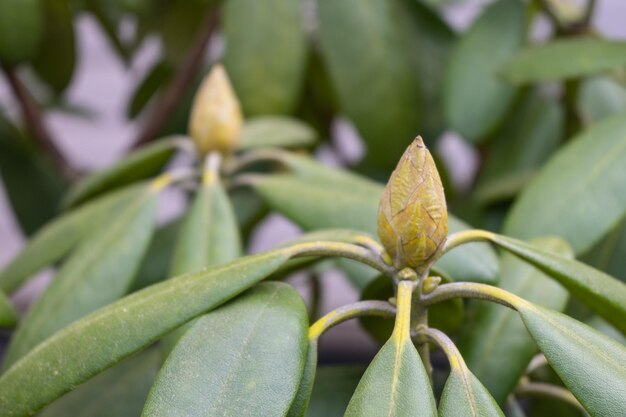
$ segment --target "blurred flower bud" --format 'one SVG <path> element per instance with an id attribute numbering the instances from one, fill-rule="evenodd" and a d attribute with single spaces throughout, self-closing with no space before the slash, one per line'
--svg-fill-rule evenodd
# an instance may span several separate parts
<path id="1" fill-rule="evenodd" d="M 203 155 L 213 151 L 217 151 L 226 154 L 230 153 L 238 147 L 242 123 L 242 115 L 239 102 L 231 85 L 225 70 L 222 65 L 215 65 L 202 82 L 195 96 L 189 121 L 189 132 L 199 152 Z"/>
<path id="2" fill-rule="evenodd" d="M 405 152 L 393 173 L 383 193 L 379 207 L 378 220 L 378 235 L 385 249 L 392 259 L 395 267 L 401 269 L 407 266 L 413 268 L 421 275 L 441 253 L 447 236 L 448 228 L 448 218 L 445 197 L 441 181 L 433 159 L 421 138 L 417 137 Z"/>

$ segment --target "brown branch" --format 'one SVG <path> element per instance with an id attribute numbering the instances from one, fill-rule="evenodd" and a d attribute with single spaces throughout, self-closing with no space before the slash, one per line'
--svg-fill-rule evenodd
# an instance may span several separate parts
<path id="1" fill-rule="evenodd" d="M 134 143 L 133 148 L 136 148 L 152 140 L 161 130 L 166 123 L 170 118 L 193 81 L 195 75 L 202 64 L 210 38 L 217 26 L 218 20 L 218 13 L 216 8 L 212 8 L 208 14 L 205 23 L 198 34 L 194 44 L 188 55 L 171 81 L 167 86 L 164 92 L 160 95 L 159 100 L 154 106 L 142 130 Z"/>
<path id="2" fill-rule="evenodd" d="M 13 95 L 20 106 L 24 121 L 28 130 L 34 139 L 49 156 L 64 177 L 69 180 L 73 180 L 78 177 L 78 173 L 69 163 L 56 144 L 46 126 L 39 105 L 19 78 L 14 68 L 2 66 L 2 69 L 5 75 Z"/>

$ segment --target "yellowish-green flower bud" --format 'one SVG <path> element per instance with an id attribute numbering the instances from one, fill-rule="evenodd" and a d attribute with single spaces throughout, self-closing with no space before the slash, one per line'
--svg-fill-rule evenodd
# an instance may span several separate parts
<path id="1" fill-rule="evenodd" d="M 195 96 L 189 121 L 189 134 L 192 138 L 200 154 L 204 155 L 214 150 L 225 154 L 231 153 L 238 147 L 242 125 L 242 114 L 239 102 L 222 65 L 215 65 L 202 82 Z"/>
<path id="2" fill-rule="evenodd" d="M 379 207 L 378 220 L 378 235 L 385 249 L 392 259 L 395 267 L 401 269 L 407 266 L 413 268 L 421 275 L 441 253 L 447 236 L 448 228 L 448 218 L 445 197 L 440 177 L 430 153 L 419 136 L 405 152 L 393 173 L 383 193 Z"/>

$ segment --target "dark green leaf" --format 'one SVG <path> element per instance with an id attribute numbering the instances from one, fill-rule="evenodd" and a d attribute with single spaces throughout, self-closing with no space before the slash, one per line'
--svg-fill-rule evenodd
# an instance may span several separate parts
<path id="1" fill-rule="evenodd" d="M 164 84 L 171 78 L 173 71 L 170 65 L 164 62 L 157 62 L 147 73 L 137 86 L 129 102 L 127 110 L 127 117 L 133 119 L 137 117 L 151 100 L 159 91 Z"/>
<path id="2" fill-rule="evenodd" d="M 21 322 L 13 336 L 3 362 L 4 370 L 10 366 L 41 342 L 57 331 L 80 318 L 114 301 L 125 294 L 129 288 L 152 235 L 156 213 L 157 193 L 151 189 L 136 196 L 123 211 L 117 214 L 114 220 L 102 225 L 86 238 L 60 269 L 57 275 L 39 300 L 31 307 L 26 316 Z"/>
<path id="3" fill-rule="evenodd" d="M 357 386 L 365 370 L 362 366 L 323 366 L 318 369 L 315 379 L 315 383 L 306 416 L 309 417 L 342 417 L 346 409 L 351 397 Z"/>
<path id="4" fill-rule="evenodd" d="M 366 164 L 379 169 L 393 168 L 407 146 L 420 131 L 421 104 L 419 94 L 419 74 L 414 71 L 408 50 L 410 43 L 403 23 L 408 23 L 407 11 L 400 2 L 372 0 L 319 0 L 318 5 L 319 10 L 321 51 L 343 111 L 354 123 L 367 145 Z"/>
<path id="5" fill-rule="evenodd" d="M 9 64 L 14 64 L 31 59 L 35 56 L 38 50 L 42 35 L 43 29 L 43 13 L 41 0 L 2 0 L 0 3 L 0 60 Z"/>
<path id="6" fill-rule="evenodd" d="M 314 144 L 317 138 L 317 133 L 308 125 L 296 119 L 286 117 L 274 116 L 266 116 L 249 119 L 245 121 L 241 134 L 241 139 L 240 148 L 244 149 L 270 147 L 305 147 Z"/>
<path id="7" fill-rule="evenodd" d="M 570 390 L 593 417 L 622 417 L 626 408 L 626 348 L 618 342 L 569 317 L 557 312 L 527 303 L 524 303 L 517 307 L 529 331 L 552 367 Z"/>
<path id="8" fill-rule="evenodd" d="M 56 93 L 61 93 L 67 88 L 71 81 L 76 61 L 74 29 L 73 24 L 73 14 L 68 0 L 41 0 L 44 17 L 43 32 L 38 52 L 33 61 L 33 67 L 41 79 L 53 88 Z"/>
<path id="9" fill-rule="evenodd" d="M 0 171 L 7 195 L 17 220 L 25 234 L 32 234 L 55 215 L 63 192 L 66 186 L 65 180 L 61 176 L 47 157 L 29 145 L 0 113 Z"/>
<path id="10" fill-rule="evenodd" d="M 60 216 L 41 229 L 30 241 L 26 246 L 5 268 L 0 274 L 0 288 L 8 292 L 13 291 L 34 274 L 43 268 L 59 260 L 64 256 L 85 236 L 101 224 L 108 221 L 129 202 L 132 197 L 141 190 L 142 185 L 129 187 L 105 196 Z"/>
<path id="11" fill-rule="evenodd" d="M 624 255 L 626 252 L 626 219 L 625 219 L 612 231 L 589 252 L 583 258 L 584 262 L 617 278 L 626 284 L 626 264 L 624 261 Z"/>
<path id="12" fill-rule="evenodd" d="M 159 20 L 155 28 L 160 32 L 162 42 L 164 61 L 175 68 L 179 67 L 186 59 L 194 45 L 199 32 L 203 30 L 203 25 L 206 24 L 206 15 L 210 1 L 182 0 L 171 0 L 166 2 L 161 3 L 162 8 Z"/>
<path id="13" fill-rule="evenodd" d="M 577 99 L 577 106 L 581 119 L 588 124 L 594 123 L 604 118 L 626 110 L 626 88 L 609 77 L 595 77 L 585 80 L 581 83 Z"/>
<path id="14" fill-rule="evenodd" d="M 70 189 L 64 198 L 63 207 L 73 207 L 102 194 L 123 186 L 157 175 L 172 157 L 178 148 L 178 141 L 173 140 L 163 140 L 143 147 L 111 166 L 86 177 Z"/>
<path id="15" fill-rule="evenodd" d="M 558 281 L 562 285 L 573 295 L 609 322 L 626 334 L 626 288 L 626 284 L 606 274 L 575 260 L 564 258 L 542 250 L 530 244 L 500 235 L 492 235 L 491 241 L 497 245 L 535 266 Z"/>
<path id="16" fill-rule="evenodd" d="M 187 274 L 152 286 L 128 296 L 72 324 L 54 335 L 5 372 L 0 379 L 0 408 L 7 417 L 28 416 L 79 384 L 130 355 L 146 347 L 160 337 L 192 319 L 217 307 L 268 276 L 288 260 L 293 251 L 287 248 L 240 259 L 218 268 Z M 163 306 L 178 306 L 174 310 Z"/>
<path id="17" fill-rule="evenodd" d="M 531 46 L 519 52 L 505 66 L 503 72 L 505 77 L 514 83 L 521 84 L 543 81 L 567 79 L 596 74 L 615 68 L 623 68 L 626 64 L 626 42 L 614 41 L 588 37 L 573 38 L 556 40 L 540 45 Z"/>
<path id="18" fill-rule="evenodd" d="M 574 138 L 556 153 L 522 193 L 515 203 L 505 222 L 504 233 L 522 239 L 527 239 L 547 235 L 555 235 L 564 238 L 573 247 L 575 254 L 583 253 L 613 228 L 626 212 L 626 188 L 623 183 L 626 173 L 626 114 L 622 113 L 595 124 Z"/>
<path id="19" fill-rule="evenodd" d="M 86 417 L 139 416 L 149 391 L 156 377 L 161 361 L 161 356 L 158 349 L 150 349 L 120 363 L 83 384 L 45 408 L 38 416 L 43 417 Z"/>
<path id="20" fill-rule="evenodd" d="M 134 292 L 148 286 L 162 281 L 169 277 L 169 271 L 176 241 L 178 236 L 181 223 L 181 219 L 176 219 L 160 227 L 155 233 L 137 273 L 130 292 Z"/>
<path id="21" fill-rule="evenodd" d="M 503 404 L 510 393 L 517 384 L 528 364 L 537 351 L 536 346 L 525 330 L 524 325 L 515 312 L 494 304 L 481 301 L 472 305 L 476 318 L 464 338 L 461 349 L 468 366 L 493 396 L 499 404 Z M 509 254 L 505 254 L 501 261 L 499 286 L 531 302 L 561 311 L 566 305 L 568 295 L 565 289 L 531 265 Z M 554 238 L 543 238 L 532 242 L 536 247 L 571 259 L 571 251 L 564 241 Z"/>
<path id="22" fill-rule="evenodd" d="M 249 116 L 265 114 L 286 114 L 294 111 L 298 100 L 303 79 L 307 53 L 306 35 L 304 24 L 304 0 L 267 0 L 262 3 L 255 0 L 229 0 L 224 4 L 223 17 L 223 26 L 226 44 L 224 63 L 242 104 L 244 115 Z"/>
<path id="23" fill-rule="evenodd" d="M 525 35 L 525 16 L 523 3 L 518 0 L 501 0 L 491 4 L 459 40 L 451 54 L 444 85 L 444 111 L 450 127 L 456 130 L 466 139 L 475 143 L 485 139 L 499 124 L 513 102 L 517 89 L 501 80 L 499 71 L 521 45 Z"/>
<path id="24" fill-rule="evenodd" d="M 301 379 L 299 382 L 299 387 L 287 414 L 287 417 L 302 417 L 309 414 L 310 410 L 309 404 L 311 400 L 311 396 L 316 380 L 316 376 L 318 352 L 318 342 L 316 338 L 310 341 L 309 339 L 306 359 Z M 356 388 L 356 381 L 354 385 Z"/>
<path id="25" fill-rule="evenodd" d="M 275 283 L 262 283 L 227 305 L 198 319 L 179 341 L 160 372 L 148 398 L 143 412 L 143 416 L 285 416 L 296 393 L 306 358 L 308 322 L 306 307 L 297 292 L 289 284 Z"/>
<path id="26" fill-rule="evenodd" d="M 8 297 L 3 293 L 5 292 L 0 291 L 0 328 L 10 328 L 14 326 L 17 322 L 17 315 Z"/>

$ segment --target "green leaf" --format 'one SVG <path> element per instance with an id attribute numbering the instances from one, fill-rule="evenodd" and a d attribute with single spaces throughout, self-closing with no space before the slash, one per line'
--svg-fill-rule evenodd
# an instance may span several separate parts
<path id="1" fill-rule="evenodd" d="M 296 172 L 297 176 L 280 175 L 256 177 L 251 184 L 273 209 L 285 215 L 306 230 L 314 230 L 326 228 L 351 228 L 363 231 L 375 236 L 377 232 L 377 215 L 379 200 L 383 190 L 382 185 L 349 173 L 316 164 L 310 159 L 302 158 L 302 165 L 294 158 L 285 163 Z M 497 273 L 497 259 L 492 249 L 486 244 L 463 245 L 459 250 L 451 251 L 441 258 L 437 265 L 455 280 L 466 280 L 488 282 L 493 282 Z M 449 220 L 449 230 L 453 232 L 469 228 L 466 224 L 450 215 Z M 377 275 L 372 273 L 370 279 Z"/>
<path id="2" fill-rule="evenodd" d="M 588 124 L 594 123 L 614 114 L 626 111 L 626 88 L 609 77 L 595 77 L 584 80 L 581 84 L 577 98 L 577 106 L 581 119 Z"/>
<path id="3" fill-rule="evenodd" d="M 142 408 L 157 374 L 161 361 L 161 356 L 158 349 L 150 349 L 126 360 L 79 386 L 74 390 L 48 406 L 37 416 L 42 417 L 89 417 L 136 416 L 140 415 Z"/>
<path id="4" fill-rule="evenodd" d="M 504 66 L 503 75 L 513 83 L 519 84 L 575 78 L 595 74 L 616 68 L 623 68 L 626 64 L 626 42 L 605 40 L 600 38 L 582 37 L 554 40 L 544 44 L 529 47 L 519 52 Z"/>
<path id="5" fill-rule="evenodd" d="M 255 0 L 229 0 L 224 5 L 222 22 L 226 44 L 224 63 L 241 103 L 246 116 L 266 114 L 286 114 L 294 112 L 302 85 L 307 54 L 306 34 L 304 24 L 304 0 L 267 0 L 262 3 Z"/>
<path id="6" fill-rule="evenodd" d="M 130 99 L 126 112 L 128 118 L 133 119 L 137 117 L 151 100 L 160 90 L 163 85 L 170 80 L 173 72 L 172 67 L 163 61 L 161 61 L 154 64 L 154 65 L 147 73 L 143 79 L 139 82 Z"/>
<path id="7" fill-rule="evenodd" d="M 397 341 L 393 336 L 381 349 L 368 367 L 351 399 L 344 417 L 414 416 L 418 413 L 424 417 L 437 415 L 436 406 L 429 380 L 416 349 L 409 338 Z"/>
<path id="8" fill-rule="evenodd" d="M 626 212 L 626 188 L 623 181 L 626 176 L 626 113 L 621 113 L 591 126 L 581 134 L 573 138 L 552 157 L 515 202 L 505 222 L 504 233 L 522 239 L 527 239 L 547 235 L 557 235 L 568 241 L 576 254 L 583 253 L 613 228 Z"/>
<path id="9" fill-rule="evenodd" d="M 42 35 L 43 29 L 43 12 L 40 0 L 2 0 L 0 3 L 0 60 L 8 64 L 16 64 L 20 62 L 32 59 L 37 53 Z"/>
<path id="10" fill-rule="evenodd" d="M 439 406 L 439 417 L 504 417 L 504 414 L 488 390 L 484 387 L 476 376 L 470 372 L 466 365 L 462 362 L 462 358 L 458 358 L 461 360 L 452 360 L 450 373 L 443 390 Z"/>
<path id="11" fill-rule="evenodd" d="M 525 330 L 524 324 L 515 312 L 498 305 L 481 301 L 472 304 L 472 311 L 475 318 L 462 341 L 461 350 L 468 366 L 493 396 L 498 403 L 503 404 L 516 385 L 537 350 L 535 344 Z M 557 310 L 563 310 L 567 302 L 568 294 L 564 288 L 531 265 L 509 254 L 505 254 L 501 259 L 500 278 L 498 286 L 534 303 Z M 572 258 L 571 250 L 563 240 L 555 238 L 543 238 L 531 241 L 536 247 L 563 257 Z"/>
<path id="12" fill-rule="evenodd" d="M 557 312 L 527 303 L 523 303 L 517 308 L 529 331 L 550 364 L 568 388 L 593 417 L 621 417 L 626 409 L 626 348 L 618 342 L 569 317 Z"/>
<path id="13" fill-rule="evenodd" d="M 353 392 L 354 392 L 365 370 L 362 366 L 323 366 L 318 369 L 312 394 L 308 409 L 306 413 L 306 417 L 339 417 L 343 416 Z"/>
<path id="14" fill-rule="evenodd" d="M 525 36 L 525 16 L 523 3 L 518 0 L 501 0 L 490 5 L 459 40 L 451 54 L 445 78 L 444 89 L 444 111 L 449 125 L 466 139 L 474 143 L 480 142 L 496 129 L 513 103 L 517 90 L 500 78 L 499 71 L 521 45 Z"/>
<path id="15" fill-rule="evenodd" d="M 25 140 L 17 130 L 0 113 L 0 172 L 7 196 L 17 220 L 24 232 L 29 235 L 35 232 L 55 215 L 63 192 L 66 186 L 66 182 L 55 168 L 50 159 Z"/>
<path id="16" fill-rule="evenodd" d="M 291 286 L 281 283 L 264 283 L 259 285 L 225 306 L 198 319 L 180 340 L 162 368 L 151 391 L 143 411 L 143 416 L 284 416 L 288 410 L 301 378 L 306 355 L 308 322 L 306 308 L 300 296 Z"/>
<path id="17" fill-rule="evenodd" d="M 554 278 L 573 295 L 609 322 L 626 334 L 626 288 L 626 284 L 606 274 L 573 259 L 567 259 L 539 249 L 530 244 L 500 235 L 492 235 L 491 241 L 495 244 L 512 253 Z"/>
<path id="18" fill-rule="evenodd" d="M 301 417 L 310 414 L 306 411 L 310 410 L 309 404 L 311 399 L 311 395 L 316 381 L 316 376 L 318 352 L 318 343 L 317 339 L 309 339 L 307 353 L 302 374 L 302 378 L 300 379 L 298 389 L 286 417 Z"/>
<path id="19" fill-rule="evenodd" d="M 203 26 L 206 22 L 207 11 L 212 1 L 180 0 L 171 0 L 167 2 L 160 3 L 161 7 L 158 21 L 155 25 L 154 29 L 160 33 L 163 51 L 163 57 L 166 63 L 176 68 L 180 66 L 187 58 L 195 44 L 199 33 L 204 30 Z"/>
<path id="20" fill-rule="evenodd" d="M 127 292 L 151 238 L 155 221 L 158 192 L 149 189 L 135 197 L 124 210 L 119 213 L 113 221 L 104 224 L 86 238 L 60 269 L 58 273 L 44 293 L 29 310 L 14 334 L 4 359 L 3 366 L 5 370 L 41 342 L 57 331 L 80 318 L 118 299 Z"/>
<path id="21" fill-rule="evenodd" d="M 28 416 L 79 384 L 130 355 L 146 347 L 159 338 L 192 319 L 217 307 L 268 276 L 288 260 L 292 253 L 291 249 L 287 248 L 243 258 L 218 268 L 188 274 L 162 282 L 130 295 L 93 313 L 58 332 L 15 364 L 0 377 L 0 408 L 7 417 Z M 174 310 L 163 306 L 178 306 Z"/>
<path id="22" fill-rule="evenodd" d="M 0 328 L 9 328 L 14 327 L 17 322 L 18 318 L 16 313 L 8 297 L 3 293 L 5 292 L 0 291 Z"/>
<path id="23" fill-rule="evenodd" d="M 33 61 L 33 67 L 41 79 L 52 87 L 54 91 L 58 94 L 64 91 L 70 83 L 72 78 L 76 61 L 75 40 L 73 22 L 73 14 L 68 0 L 41 0 L 44 17 L 43 32 L 38 52 Z"/>
<path id="24" fill-rule="evenodd" d="M 601 241 L 581 259 L 586 263 L 615 277 L 626 283 L 626 264 L 624 263 L 623 256 L 626 251 L 626 218 L 605 238 Z"/>
<path id="25" fill-rule="evenodd" d="M 133 292 L 162 281 L 168 278 L 174 250 L 180 227 L 182 223 L 180 219 L 175 219 L 160 227 L 155 233 L 137 273 L 129 292 Z"/>
<path id="26" fill-rule="evenodd" d="M 354 123 L 367 145 L 366 164 L 379 169 L 393 168 L 407 146 L 420 130 L 421 104 L 419 94 L 419 75 L 413 70 L 409 50 L 409 41 L 405 26 L 409 21 L 406 8 L 400 2 L 372 0 L 319 0 L 318 4 L 320 24 L 320 44 L 322 56 L 327 67 L 342 110 Z"/>
<path id="27" fill-rule="evenodd" d="M 510 199 L 516 195 L 528 182 L 536 171 L 549 157 L 551 153 L 557 149 L 563 135 L 565 118 L 563 110 L 555 100 L 542 97 L 536 93 L 531 93 L 520 103 L 515 108 L 510 119 L 505 123 L 501 131 L 494 139 L 479 177 L 475 198 L 482 203 L 490 203 Z"/>
<path id="28" fill-rule="evenodd" d="M 42 228 L 29 242 L 26 246 L 5 268 L 0 274 L 0 289 L 8 292 L 13 291 L 34 274 L 38 272 L 43 268 L 59 260 L 69 252 L 86 235 L 99 225 L 107 221 L 126 205 L 130 200 L 144 185 L 129 187 L 102 197 L 60 216 Z"/>
<path id="29" fill-rule="evenodd" d="M 123 186 L 149 178 L 158 174 L 172 157 L 178 148 L 178 142 L 174 140 L 161 140 L 155 143 L 145 146 L 130 154 L 125 158 L 109 167 L 94 173 L 86 177 L 69 190 L 62 203 L 65 208 L 76 206 L 102 194 Z"/>
<path id="30" fill-rule="evenodd" d="M 317 133 L 308 125 L 296 119 L 278 116 L 266 116 L 264 117 L 258 117 L 246 120 L 241 133 L 241 139 L 240 148 L 243 149 L 275 147 L 306 147 L 314 144 L 317 139 Z"/>

